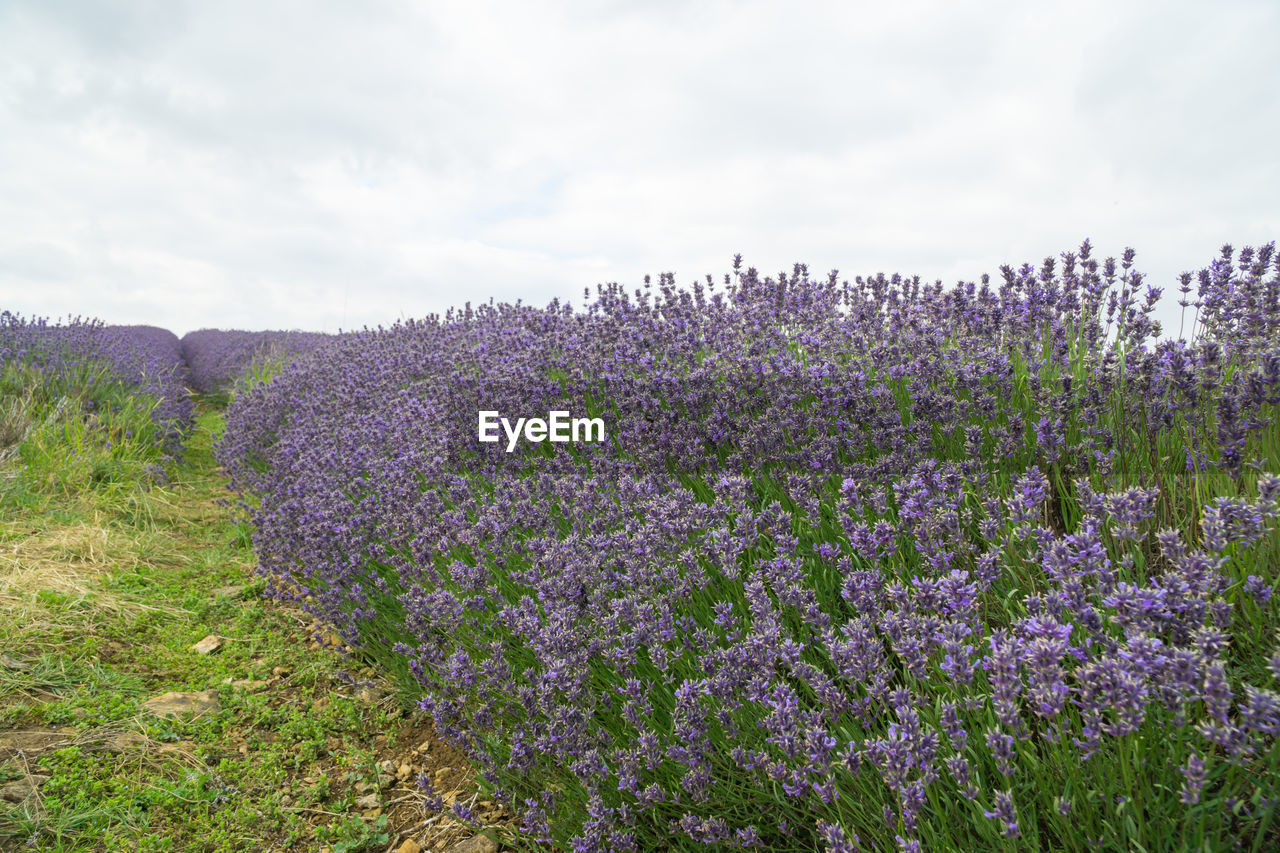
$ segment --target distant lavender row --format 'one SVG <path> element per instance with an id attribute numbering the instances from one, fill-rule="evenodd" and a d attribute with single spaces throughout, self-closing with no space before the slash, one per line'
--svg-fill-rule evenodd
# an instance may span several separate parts
<path id="1" fill-rule="evenodd" d="M 165 444 L 176 451 L 193 415 L 188 386 L 201 394 L 225 390 L 260 356 L 268 355 L 285 359 L 307 353 L 331 339 L 331 335 L 303 332 L 202 330 L 186 334 L 181 340 L 170 331 L 152 326 L 107 326 L 96 320 L 73 318 L 61 323 L 36 318 L 24 319 L 8 311 L 0 315 L 0 362 L 24 360 L 61 375 L 92 359 L 106 362 L 111 376 L 125 384 L 136 386 L 159 401 L 152 418 L 162 427 Z"/>
<path id="2" fill-rule="evenodd" d="M 186 387 L 186 369 L 182 359 L 178 338 L 172 332 L 153 326 L 107 326 L 94 319 L 72 318 L 63 323 L 40 318 L 25 319 L 11 312 L 0 312 L 0 364 L 25 362 L 51 374 L 62 376 L 81 370 L 87 362 L 100 362 L 106 365 L 108 376 L 127 385 L 135 386 L 158 402 L 151 417 L 160 429 L 164 445 L 174 454 L 180 449 L 183 435 L 192 422 L 192 406 Z"/>
<path id="3" fill-rule="evenodd" d="M 134 325 L 130 326 L 106 326 L 103 331 L 102 352 L 112 365 L 114 374 L 123 382 L 136 386 L 160 401 L 153 413 L 153 420 L 164 427 L 166 445 L 174 452 L 180 449 L 183 438 L 193 422 L 193 407 L 187 388 L 187 369 L 182 358 L 179 338 L 170 331 L 155 326 Z"/>
<path id="4" fill-rule="evenodd" d="M 277 595 L 296 599 L 418 683 L 439 730 L 467 750 L 496 794 L 520 812 L 528 837 L 583 851 L 666 849 L 677 845 L 778 850 L 933 849 L 1219 849 L 1265 830 L 1280 801 L 1276 564 L 1280 483 L 1280 274 L 1273 245 L 1222 254 L 1181 288 L 1197 329 L 1192 341 L 1158 342 L 1151 311 L 1160 294 L 1133 268 L 1133 252 L 1099 263 L 1087 242 L 1078 251 L 950 289 L 900 277 L 812 278 L 802 265 L 773 279 L 747 269 L 682 290 L 669 275 L 635 293 L 604 285 L 585 309 L 490 305 L 344 337 L 233 401 L 218 454 L 239 489 L 255 495 L 258 561 Z M 574 447 L 526 444 L 514 451 L 475 441 L 478 410 L 536 415 L 556 408 L 605 419 L 609 441 Z"/>
<path id="5" fill-rule="evenodd" d="M 253 362 L 257 358 L 268 355 L 287 359 L 308 353 L 332 339 L 330 334 L 294 331 L 247 331 L 205 329 L 187 333 L 181 340 L 181 356 L 188 368 L 191 387 L 202 394 L 228 390 Z"/>

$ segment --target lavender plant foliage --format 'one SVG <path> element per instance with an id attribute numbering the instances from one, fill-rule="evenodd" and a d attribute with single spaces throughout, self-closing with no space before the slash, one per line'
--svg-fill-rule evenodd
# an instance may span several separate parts
<path id="1" fill-rule="evenodd" d="M 193 408 L 188 388 L 188 374 L 178 339 L 171 331 L 152 326 L 104 326 L 99 345 L 101 355 L 111 363 L 113 375 L 125 384 L 137 386 L 145 393 L 157 399 L 158 403 L 152 414 L 153 421 L 161 428 L 165 445 L 174 454 L 180 452 L 183 437 L 193 422 Z"/>
<path id="2" fill-rule="evenodd" d="M 287 359 L 307 354 L 328 341 L 332 336 L 321 333 L 290 331 L 250 331 L 203 329 L 187 333 L 180 341 L 181 358 L 188 368 L 190 385 L 197 392 L 205 394 L 227 391 L 256 359 L 266 355 Z"/>
<path id="3" fill-rule="evenodd" d="M 274 595 L 298 601 L 415 682 L 439 730 L 469 753 L 496 795 L 521 813 L 529 838 L 579 850 L 661 849 L 676 844 L 779 850 L 945 847 L 990 850 L 1012 839 L 1052 849 L 1076 845 L 1082 826 L 1117 847 L 1116 795 L 1150 827 L 1186 825 L 1244 834 L 1235 817 L 1197 805 L 1257 789 L 1273 799 L 1279 773 L 1271 647 L 1231 640 L 1276 633 L 1275 573 L 1280 365 L 1275 247 L 1224 253 L 1200 278 L 1193 339 L 1159 343 L 1151 312 L 1159 295 L 1134 268 L 1132 251 L 1099 264 L 1087 242 L 1075 252 L 948 289 L 910 277 L 812 277 L 803 265 L 767 278 L 735 261 L 732 275 L 679 289 L 669 274 L 634 291 L 601 285 L 583 310 L 490 304 L 339 337 L 233 400 L 218 453 L 237 488 L 256 497 L 256 550 Z M 575 445 L 480 443 L 475 433 L 480 409 L 527 417 L 558 409 L 605 419 L 607 440 Z M 1135 748 L 1163 786 L 1122 787 Z M 1067 778 L 1103 796 L 1086 797 L 1043 781 Z"/>
<path id="4" fill-rule="evenodd" d="M 159 433 L 159 439 L 170 454 L 177 455 L 181 451 L 182 439 L 192 420 L 192 408 L 186 385 L 186 372 L 177 337 L 169 331 L 153 326 L 107 326 L 96 320 L 73 317 L 64 323 L 51 323 L 45 318 L 24 318 L 11 312 L 0 312 L 0 366 L 26 364 L 52 381 L 67 382 L 74 386 L 105 380 L 115 381 L 137 389 L 156 402 L 151 415 Z"/>

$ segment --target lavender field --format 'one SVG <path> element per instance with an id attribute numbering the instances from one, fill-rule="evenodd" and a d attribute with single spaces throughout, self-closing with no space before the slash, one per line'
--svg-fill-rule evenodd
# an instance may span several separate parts
<path id="1" fill-rule="evenodd" d="M 6 404 L 0 414 L 0 458 L 19 454 L 29 467 L 54 477 L 90 473 L 91 478 L 113 477 L 112 470 L 129 463 L 155 464 L 161 457 L 180 454 L 184 435 L 191 425 L 192 409 L 177 336 L 166 330 L 150 326 L 106 326 L 97 320 L 78 318 L 56 323 L 3 311 L 0 315 L 0 395 Z M 66 441 L 83 451 L 69 464 L 59 456 Z M 111 436 L 110 446 L 86 447 L 90 433 Z M 90 431 L 82 413 L 106 429 Z"/>
<path id="2" fill-rule="evenodd" d="M 1138 272 L 1132 250 L 1100 262 L 1087 242 L 1075 251 L 950 288 L 908 277 L 813 275 L 802 265 L 769 277 L 735 259 L 730 274 L 681 287 L 669 273 L 634 289 L 602 284 L 583 307 L 492 304 L 338 336 L 200 331 L 181 339 L 151 327 L 53 326 L 4 314 L 0 345 L 6 380 L 33 369 L 92 408 L 121 412 L 119 399 L 92 398 L 103 376 L 130 391 L 137 416 L 119 433 L 153 430 L 169 454 L 180 454 L 194 392 L 231 396 L 216 453 L 251 518 L 259 567 L 271 596 L 307 608 L 401 683 L 478 768 L 489 796 L 519 815 L 521 832 L 503 843 L 526 850 L 1266 850 L 1280 848 L 1280 646 L 1276 579 L 1280 555 L 1280 263 L 1274 245 L 1222 251 L 1180 287 L 1184 329 L 1160 331 L 1150 317 L 1161 292 Z M 479 442 L 477 414 L 529 418 L 563 410 L 607 425 L 603 442 Z M 437 810 L 447 807 L 426 775 L 418 783 Z M 459 800 L 454 816 L 476 818 Z"/>
<path id="3" fill-rule="evenodd" d="M 1099 263 L 1088 246 L 952 289 L 906 278 L 814 276 L 802 265 L 772 277 L 744 267 L 683 289 L 667 274 L 635 291 L 602 285 L 585 308 L 488 305 L 342 337 L 233 400 L 218 453 L 235 486 L 252 500 L 258 557 L 275 595 L 304 604 L 417 689 L 441 732 L 467 750 L 495 796 L 523 816 L 523 844 L 581 851 L 756 848 L 766 850 L 1274 849 L 1280 776 L 1276 577 L 1280 484 L 1280 266 L 1272 245 L 1222 253 L 1181 287 L 1186 323 L 1179 340 L 1161 339 L 1149 316 L 1160 292 L 1142 279 L 1131 252 Z M 572 445 L 479 443 L 475 420 L 482 409 L 531 417 L 560 409 L 605 420 L 606 442 Z"/>
<path id="4" fill-rule="evenodd" d="M 181 360 L 188 370 L 191 389 L 201 394 L 212 395 L 228 392 L 255 363 L 272 363 L 306 354 L 330 340 L 332 336 L 321 333 L 264 331 L 254 332 L 234 330 L 203 329 L 188 333 L 180 340 Z"/>
<path id="5" fill-rule="evenodd" d="M 224 402 L 240 383 L 261 379 L 290 360 L 310 351 L 333 336 L 315 333 L 200 330 L 179 338 L 172 332 L 151 325 L 111 326 L 95 319 L 76 317 L 58 321 L 1 311 L 0 320 L 0 458 L 18 455 L 37 479 L 61 479 L 67 492 L 84 482 L 106 479 L 128 480 L 124 470 L 144 463 L 156 478 L 165 479 L 162 462 L 180 460 L 193 420 L 193 399 L 196 394 Z M 77 451 L 69 461 L 63 453 L 68 444 Z"/>

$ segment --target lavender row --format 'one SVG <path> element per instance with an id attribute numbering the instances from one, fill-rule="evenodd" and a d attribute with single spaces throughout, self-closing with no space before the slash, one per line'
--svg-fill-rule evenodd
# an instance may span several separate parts
<path id="1" fill-rule="evenodd" d="M 159 440 L 172 455 L 180 452 L 183 436 L 192 423 L 193 411 L 186 385 L 186 371 L 181 354 L 179 340 L 172 332 L 153 326 L 107 326 L 93 319 L 73 318 L 64 323 L 53 323 L 41 318 L 25 319 L 13 313 L 0 311 L 0 366 L 27 364 L 53 381 L 81 385 L 98 381 L 110 381 L 136 388 L 155 402 L 151 417 L 159 432 Z"/>
<path id="2" fill-rule="evenodd" d="M 1099 263 L 1086 242 L 1079 251 L 947 289 L 915 279 L 814 277 L 801 265 L 772 279 L 744 269 L 681 290 L 669 274 L 635 292 L 603 285 L 584 308 L 489 305 L 344 337 L 233 400 L 218 454 L 239 489 L 256 496 L 257 554 L 277 596 L 296 599 L 416 682 L 439 728 L 469 752 L 496 793 L 523 814 L 526 836 L 572 850 L 643 850 L 682 844 L 777 850 L 956 849 L 1212 846 L 1263 831 L 1280 798 L 1275 582 L 1280 454 L 1280 276 L 1273 245 L 1222 254 L 1181 286 L 1192 340 L 1161 343 L 1150 312 L 1160 295 L 1133 266 L 1133 252 Z M 560 409 L 604 420 L 607 440 L 574 446 L 477 442 L 476 415 L 482 409 L 529 416 Z"/>
<path id="3" fill-rule="evenodd" d="M 188 368 L 191 387 L 199 393 L 209 394 L 229 390 L 257 359 L 268 358 L 287 359 L 307 354 L 330 340 L 332 336 L 321 333 L 278 331 L 247 331 L 204 329 L 187 333 L 180 341 L 181 358 Z"/>

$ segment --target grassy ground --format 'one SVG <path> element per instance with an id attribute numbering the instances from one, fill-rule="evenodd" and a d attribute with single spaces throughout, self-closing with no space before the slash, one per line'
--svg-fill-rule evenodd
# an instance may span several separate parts
<path id="1" fill-rule="evenodd" d="M 0 481 L 0 850 L 111 851 L 408 850 L 444 850 L 473 833 L 425 806 L 417 776 L 424 772 L 447 801 L 472 799 L 475 788 L 461 755 L 435 738 L 428 719 L 347 651 L 336 646 L 303 612 L 261 600 L 247 530 L 236 522 L 209 445 L 221 419 L 217 408 L 204 407 L 184 464 L 167 486 L 55 495 Z M 217 704 L 202 711 L 164 717 L 143 704 L 168 692 L 203 692 Z M 192 647 L 212 634 L 221 647 L 205 655 Z M 487 807 L 481 811 L 496 825 L 506 816 Z"/>

